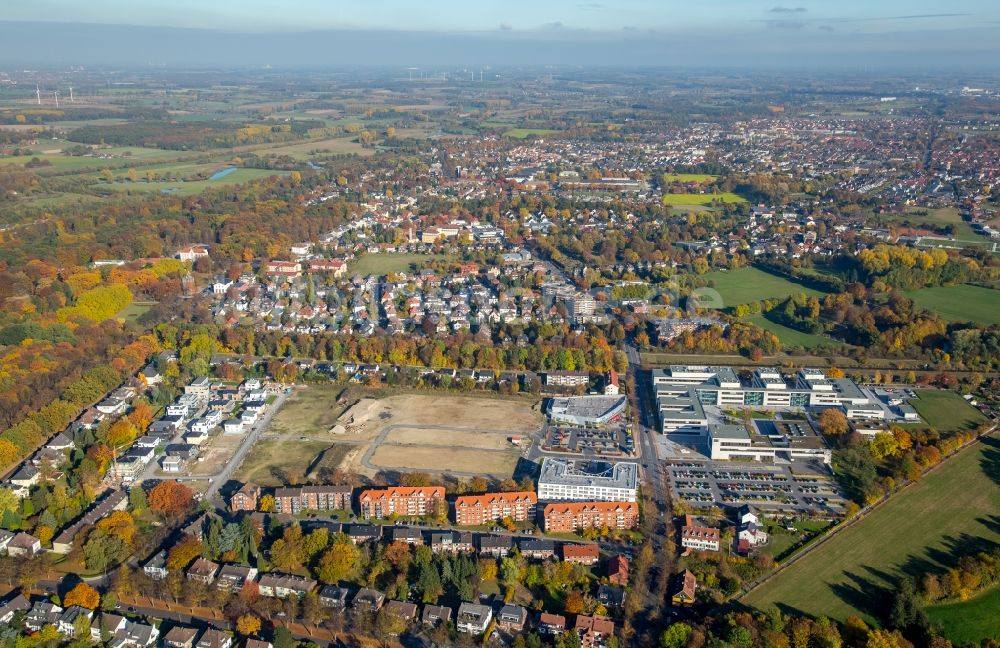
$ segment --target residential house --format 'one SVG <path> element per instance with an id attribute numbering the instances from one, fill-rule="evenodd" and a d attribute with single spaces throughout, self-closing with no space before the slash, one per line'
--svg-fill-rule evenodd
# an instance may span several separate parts
<path id="1" fill-rule="evenodd" d="M 79 619 L 85 618 L 89 620 L 93 617 L 93 611 L 78 605 L 74 605 L 65 609 L 60 615 L 55 625 L 60 634 L 66 637 L 75 638 L 77 625 Z"/>
<path id="2" fill-rule="evenodd" d="M 318 598 L 321 605 L 329 608 L 341 610 L 347 607 L 348 589 L 333 585 L 326 585 L 320 590 Z"/>
<path id="3" fill-rule="evenodd" d="M 149 560 L 143 568 L 144 573 L 151 578 L 155 580 L 161 580 L 166 578 L 168 574 L 166 566 L 167 551 L 161 550 Z"/>
<path id="4" fill-rule="evenodd" d="M 199 632 L 198 629 L 178 625 L 172 627 L 163 637 L 163 643 L 168 648 L 193 648 Z"/>
<path id="5" fill-rule="evenodd" d="M 548 540 L 520 539 L 518 544 L 521 554 L 527 558 L 543 560 L 551 558 L 555 556 L 555 542 Z"/>
<path id="6" fill-rule="evenodd" d="M 275 503 L 275 511 L 279 513 L 297 514 L 305 510 L 327 511 L 332 510 L 351 510 L 351 504 L 352 488 L 347 485 L 329 485 L 325 486 L 303 486 L 291 488 L 277 488 L 274 495 Z"/>
<path id="7" fill-rule="evenodd" d="M 451 620 L 452 610 L 450 607 L 430 604 L 426 604 L 423 609 L 421 620 L 422 624 L 430 626 L 434 626 L 447 623 Z"/>
<path id="8" fill-rule="evenodd" d="M 385 595 L 378 591 L 368 588 L 361 588 L 355 595 L 352 601 L 352 607 L 356 610 L 375 612 L 381 609 L 385 601 Z"/>
<path id="9" fill-rule="evenodd" d="M 511 552 L 512 546 L 512 540 L 511 536 L 503 535 L 481 535 L 478 537 L 479 547 L 479 554 L 485 556 L 490 556 L 496 558 L 501 558 L 507 556 Z"/>
<path id="10" fill-rule="evenodd" d="M 684 549 L 699 551 L 719 551 L 720 547 L 720 529 L 700 524 L 690 515 L 685 515 L 684 522 L 681 531 L 681 545 Z"/>
<path id="11" fill-rule="evenodd" d="M 435 553 L 466 553 L 474 551 L 472 534 L 468 532 L 445 531 L 431 533 L 430 540 L 430 544 L 431 550 Z"/>
<path id="12" fill-rule="evenodd" d="M 390 542 L 401 542 L 412 545 L 420 545 L 424 544 L 423 534 L 420 529 L 412 527 L 400 526 L 395 526 L 390 529 L 389 534 L 389 538 Z"/>
<path id="13" fill-rule="evenodd" d="M 218 574 L 216 581 L 218 589 L 236 592 L 240 590 L 248 583 L 256 580 L 258 573 L 257 568 L 231 564 L 222 566 Z"/>
<path id="14" fill-rule="evenodd" d="M 690 605 L 694 603 L 696 599 L 697 581 L 695 575 L 687 569 L 675 576 L 673 589 L 671 593 L 671 600 L 674 605 Z"/>
<path id="15" fill-rule="evenodd" d="M 87 513 L 71 525 L 67 527 L 53 539 L 52 548 L 54 553 L 65 554 L 70 552 L 74 540 L 82 529 L 92 526 L 115 511 L 120 511 L 125 509 L 128 503 L 128 493 L 123 490 L 112 490 L 98 501 Z"/>
<path id="16" fill-rule="evenodd" d="M 757 510 L 749 505 L 742 505 L 737 512 L 737 532 L 735 540 L 738 554 L 747 555 L 752 549 L 767 543 L 768 536 L 762 524 Z"/>
<path id="17" fill-rule="evenodd" d="M 362 544 L 377 540 L 381 537 L 381 528 L 375 525 L 361 524 L 351 524 L 348 529 L 347 534 L 354 544 Z"/>
<path id="18" fill-rule="evenodd" d="M 267 641 L 256 639 L 250 639 L 246 640 L 244 648 L 274 648 L 272 643 Z"/>
<path id="19" fill-rule="evenodd" d="M 604 395 L 617 395 L 620 393 L 619 380 L 619 376 L 617 372 L 613 370 L 609 370 L 605 375 Z"/>
<path id="20" fill-rule="evenodd" d="M 566 618 L 561 615 L 546 613 L 542 612 L 539 617 L 537 629 L 539 634 L 552 636 L 561 635 L 566 629 Z"/>
<path id="21" fill-rule="evenodd" d="M 35 601 L 26 615 L 24 622 L 27 629 L 31 631 L 36 632 L 46 625 L 57 625 L 64 610 L 59 606 L 47 601 Z"/>
<path id="22" fill-rule="evenodd" d="M 611 619 L 601 616 L 590 616 L 581 614 L 577 615 L 574 628 L 580 636 L 582 648 L 604 648 L 607 644 L 607 640 L 614 635 L 615 625 Z"/>
<path id="23" fill-rule="evenodd" d="M 20 557 L 24 556 L 31 557 L 37 554 L 41 551 L 41 543 L 39 539 L 25 532 L 19 532 L 7 543 L 7 555 L 14 557 Z"/>
<path id="24" fill-rule="evenodd" d="M 285 598 L 294 595 L 300 598 L 316 588 L 317 581 L 299 576 L 276 573 L 262 575 L 258 582 L 261 595 L 270 597 Z"/>
<path id="25" fill-rule="evenodd" d="M 207 584 L 214 582 L 216 575 L 221 567 L 216 563 L 203 558 L 197 558 L 186 571 L 186 577 L 190 580 L 201 582 Z"/>
<path id="26" fill-rule="evenodd" d="M 608 608 L 620 608 L 623 606 L 626 594 L 625 588 L 616 587 L 609 585 L 603 584 L 599 586 L 597 594 L 597 600 Z"/>
<path id="27" fill-rule="evenodd" d="M 509 604 L 505 604 L 498 613 L 496 619 L 498 627 L 502 630 L 509 632 L 519 632 L 523 630 L 527 620 L 528 612 L 524 607 L 517 605 Z"/>
<path id="28" fill-rule="evenodd" d="M 418 611 L 417 605 L 411 602 L 407 602 L 395 600 L 390 600 L 385 603 L 384 608 L 385 613 L 391 614 L 396 617 L 409 623 L 416 619 Z"/>
<path id="29" fill-rule="evenodd" d="M 483 634 L 486 630 L 492 618 L 492 611 L 490 607 L 485 605 L 463 602 L 459 608 L 456 617 L 456 627 L 459 632 L 475 635 Z"/>
<path id="30" fill-rule="evenodd" d="M 213 628 L 208 628 L 202 634 L 195 645 L 195 648 L 232 648 L 233 642 L 232 637 L 229 633 Z"/>
<path id="31" fill-rule="evenodd" d="M 562 557 L 565 562 L 577 563 L 590 566 L 596 564 L 599 560 L 599 549 L 597 544 L 582 544 L 566 543 L 562 545 Z"/>
<path id="32" fill-rule="evenodd" d="M 18 612 L 30 610 L 31 606 L 30 601 L 21 594 L 17 594 L 8 598 L 0 604 L 0 624 L 9 625 L 14 616 Z"/>
<path id="33" fill-rule="evenodd" d="M 254 484 L 246 483 L 241 486 L 241 488 L 234 493 L 230 500 L 230 508 L 232 512 L 249 511 L 256 511 L 261 492 L 260 487 Z"/>
<path id="34" fill-rule="evenodd" d="M 628 586 L 630 564 L 628 558 L 619 554 L 610 557 L 607 562 L 606 569 L 606 573 L 609 583 L 622 587 Z"/>

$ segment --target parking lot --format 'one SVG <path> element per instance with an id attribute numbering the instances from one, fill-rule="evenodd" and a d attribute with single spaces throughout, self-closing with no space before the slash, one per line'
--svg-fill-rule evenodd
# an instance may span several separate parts
<path id="1" fill-rule="evenodd" d="M 550 426 L 545 429 L 542 449 L 549 452 L 561 452 L 589 456 L 612 457 L 635 456 L 634 436 L 629 426 L 625 422 L 601 428 L 583 428 L 560 426 Z"/>
<path id="2" fill-rule="evenodd" d="M 711 462 L 671 461 L 663 464 L 663 469 L 669 479 L 675 496 L 698 508 L 718 507 L 729 508 L 749 503 L 772 513 L 802 514 L 824 516 L 842 513 L 845 502 L 833 477 L 803 462 L 781 465 L 734 462 Z"/>

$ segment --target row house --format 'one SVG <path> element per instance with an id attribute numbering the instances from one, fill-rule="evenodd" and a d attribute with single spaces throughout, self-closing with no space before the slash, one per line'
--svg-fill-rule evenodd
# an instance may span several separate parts
<path id="1" fill-rule="evenodd" d="M 262 575 L 258 582 L 259 589 L 262 596 L 280 598 L 284 599 L 294 595 L 300 598 L 317 588 L 317 581 L 299 576 L 276 573 Z"/>
<path id="2" fill-rule="evenodd" d="M 276 489 L 274 496 L 274 507 L 276 512 L 287 514 L 297 514 L 304 510 L 316 510 L 320 511 L 339 510 L 351 510 L 352 487 L 345 485 L 332 485 L 330 486 L 306 486 Z"/>
<path id="3" fill-rule="evenodd" d="M 428 486 L 426 487 L 394 487 L 378 490 L 366 490 L 361 493 L 359 500 L 361 517 L 365 519 L 378 518 L 386 518 L 393 515 L 412 517 L 432 515 L 439 503 L 444 502 L 445 494 L 444 486 Z"/>
<path id="4" fill-rule="evenodd" d="M 455 523 L 464 526 L 476 526 L 498 521 L 508 518 L 516 522 L 525 522 L 534 518 L 538 498 L 534 492 L 518 492 L 490 493 L 477 496 L 466 496 L 458 497 L 455 502 Z"/>
<path id="5" fill-rule="evenodd" d="M 681 531 L 681 545 L 683 548 L 697 551 L 719 551 L 720 547 L 720 529 L 700 524 L 690 515 L 685 515 L 685 519 Z"/>
<path id="6" fill-rule="evenodd" d="M 588 528 L 631 529 L 636 527 L 638 522 L 638 505 L 634 502 L 560 502 L 546 505 L 543 515 L 545 532 L 571 532 Z"/>

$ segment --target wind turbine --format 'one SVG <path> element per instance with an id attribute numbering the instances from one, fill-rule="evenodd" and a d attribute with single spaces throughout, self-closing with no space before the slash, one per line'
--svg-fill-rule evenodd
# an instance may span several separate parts
<path id="1" fill-rule="evenodd" d="M 73 92 L 73 87 L 71 86 L 69 86 L 70 98 L 71 103 L 73 103 L 75 102 Z"/>
<path id="2" fill-rule="evenodd" d="M 59 106 L 59 94 L 58 90 L 57 90 L 53 92 L 53 93 L 55 100 L 55 105 L 57 109 Z"/>
<path id="3" fill-rule="evenodd" d="M 40 89 L 37 83 L 36 84 L 36 95 L 37 105 L 41 105 L 40 93 Z"/>

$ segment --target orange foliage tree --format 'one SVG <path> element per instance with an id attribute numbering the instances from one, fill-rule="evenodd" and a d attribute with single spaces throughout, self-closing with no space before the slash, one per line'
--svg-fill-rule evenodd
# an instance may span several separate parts
<path id="1" fill-rule="evenodd" d="M 151 510 L 167 517 L 178 517 L 186 512 L 191 506 L 193 502 L 193 494 L 190 488 L 177 481 L 160 481 L 151 491 L 148 499 Z"/>
<path id="2" fill-rule="evenodd" d="M 184 568 L 198 556 L 202 553 L 202 543 L 197 538 L 188 535 L 172 547 L 169 552 L 167 557 L 166 566 L 169 570 L 175 570 Z"/>
<path id="3" fill-rule="evenodd" d="M 70 591 L 66 595 L 63 600 L 63 605 L 68 608 L 73 605 L 77 605 L 91 610 L 96 609 L 100 602 L 100 596 L 96 589 L 86 583 L 81 582 Z"/>

